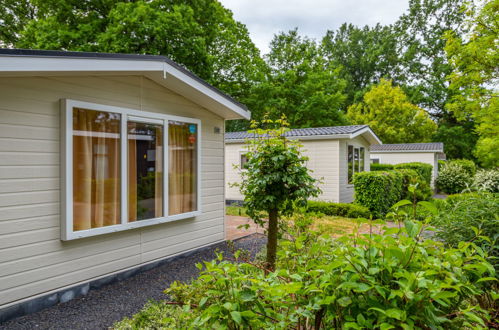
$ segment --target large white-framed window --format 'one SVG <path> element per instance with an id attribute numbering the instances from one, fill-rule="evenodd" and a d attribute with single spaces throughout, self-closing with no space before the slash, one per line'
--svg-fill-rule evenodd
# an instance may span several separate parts
<path id="1" fill-rule="evenodd" d="M 61 103 L 61 160 L 62 164 L 61 209 L 61 240 L 70 240 L 194 217 L 201 214 L 201 121 L 197 119 L 143 111 L 74 100 L 64 99 Z"/>

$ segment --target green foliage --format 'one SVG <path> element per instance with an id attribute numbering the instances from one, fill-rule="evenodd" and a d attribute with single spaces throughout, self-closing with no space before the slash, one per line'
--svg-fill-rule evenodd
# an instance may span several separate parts
<path id="1" fill-rule="evenodd" d="M 345 23 L 336 31 L 328 31 L 322 40 L 321 50 L 329 66 L 341 67 L 340 77 L 347 81 L 347 87 L 345 91 L 348 95 L 347 104 L 349 106 L 356 102 L 361 101 L 364 94 L 370 86 L 379 82 L 382 77 L 389 77 L 398 82 L 400 74 L 400 58 L 397 46 L 397 35 L 391 26 L 383 26 L 377 23 L 374 27 L 365 26 L 361 28 L 350 24 Z"/>
<path id="2" fill-rule="evenodd" d="M 494 167 L 499 166 L 499 138 L 499 96 L 497 88 L 497 82 L 499 78 L 499 70 L 496 69 L 499 62 L 499 53 L 497 49 L 497 37 L 499 33 L 499 21 L 496 16 L 499 11 L 499 0 L 490 0 L 480 4 L 468 3 L 465 12 L 467 18 L 464 24 L 469 31 L 463 36 L 450 31 L 445 36 L 447 40 L 445 50 L 452 68 L 452 72 L 449 77 L 450 83 L 449 89 L 455 93 L 451 101 L 447 104 L 447 108 L 459 118 L 466 118 L 471 116 L 476 122 L 476 131 L 479 137 L 475 151 L 475 154 L 483 166 Z"/>
<path id="3" fill-rule="evenodd" d="M 436 235 L 445 242 L 450 245 L 455 247 L 459 246 L 460 242 L 472 240 L 476 236 L 478 231 L 480 235 L 485 236 L 487 240 L 481 240 L 476 243 L 489 254 L 490 262 L 495 265 L 496 269 L 499 269 L 499 237 L 499 194 L 485 193 L 468 193 L 452 195 L 448 197 L 440 208 L 438 216 L 433 220 L 433 224 L 438 228 Z"/>
<path id="4" fill-rule="evenodd" d="M 465 168 L 461 164 L 457 163 L 451 161 L 447 162 L 439 172 L 438 176 L 435 181 L 437 189 L 443 192 L 450 194 L 460 193 L 471 185 L 472 181 L 472 178 Z"/>
<path id="5" fill-rule="evenodd" d="M 405 163 L 397 164 L 393 167 L 396 169 L 411 169 L 415 170 L 420 177 L 426 182 L 430 185 L 431 182 L 433 167 L 432 165 L 426 163 L 416 162 L 412 162 L 410 163 Z"/>
<path id="6" fill-rule="evenodd" d="M 139 312 L 130 318 L 126 317 L 121 321 L 114 324 L 112 328 L 116 330 L 145 329 L 188 329 L 195 317 L 194 314 L 188 313 L 188 309 L 181 306 L 171 305 L 165 304 L 164 302 L 150 301 Z"/>
<path id="7" fill-rule="evenodd" d="M 478 170 L 473 178 L 472 186 L 473 190 L 488 192 L 495 193 L 499 193 L 499 169 L 489 169 L 488 170 L 484 169 Z"/>
<path id="8" fill-rule="evenodd" d="M 353 124 L 368 124 L 384 143 L 429 142 L 436 129 L 436 125 L 425 111 L 409 101 L 406 95 L 400 87 L 393 87 L 390 80 L 381 79 L 380 83 L 369 90 L 364 96 L 362 102 L 353 105 L 348 108 L 347 117 Z"/>
<path id="9" fill-rule="evenodd" d="M 354 194 L 356 203 L 366 207 L 370 210 L 375 217 L 384 216 L 392 205 L 400 200 L 403 192 L 403 175 L 396 171 L 377 171 L 373 172 L 364 172 L 356 173 L 353 180 L 355 193 Z"/>
<path id="10" fill-rule="evenodd" d="M 347 82 L 340 77 L 340 67 L 328 67 L 319 53 L 318 46 L 314 40 L 299 35 L 297 29 L 275 35 L 270 44 L 270 52 L 264 57 L 269 68 L 265 79 L 253 88 L 251 92 L 253 96 L 249 103 L 254 120 L 261 120 L 265 114 L 274 119 L 278 119 L 284 114 L 289 122 L 291 127 L 295 128 L 329 126 L 347 124 L 343 110 L 346 97 L 344 92 Z"/>
<path id="11" fill-rule="evenodd" d="M 246 170 L 241 173 L 242 181 L 239 185 L 241 192 L 244 197 L 244 203 L 247 213 L 255 222 L 263 225 L 262 211 L 268 213 L 268 226 L 267 261 L 270 268 L 274 267 L 277 244 L 277 225 L 279 217 L 292 215 L 296 206 L 306 206 L 307 200 L 311 197 L 319 196 L 320 189 L 316 187 L 316 181 L 310 174 L 305 164 L 308 159 L 301 155 L 299 142 L 295 140 L 289 140 L 284 134 L 288 129 L 287 121 L 283 118 L 275 121 L 265 119 L 262 124 L 272 127 L 268 129 L 257 129 L 259 123 L 253 122 L 251 126 L 255 129 L 250 132 L 255 134 L 256 138 L 247 140 L 247 157 Z"/>
<path id="12" fill-rule="evenodd" d="M 373 171 L 383 171 L 392 170 L 394 167 L 394 165 L 390 164 L 383 164 L 379 163 L 377 164 L 374 163 L 370 164 L 370 170 Z"/>
<path id="13" fill-rule="evenodd" d="M 226 215 L 237 216 L 247 216 L 246 210 L 244 207 L 232 206 L 226 206 Z"/>
<path id="14" fill-rule="evenodd" d="M 438 121 L 438 128 L 432 140 L 436 142 L 444 142 L 444 151 L 448 159 L 458 159 L 462 158 L 467 159 L 476 159 L 472 152 L 475 148 L 478 137 L 475 131 L 475 124 L 471 119 L 467 118 L 460 121 L 455 120 L 451 115 L 447 115 L 446 117 Z"/>
<path id="15" fill-rule="evenodd" d="M 471 160 L 465 159 L 456 159 L 449 162 L 450 163 L 456 164 L 462 167 L 466 172 L 471 177 L 475 175 L 476 171 L 476 167 L 475 163 Z"/>
<path id="16" fill-rule="evenodd" d="M 432 195 L 432 191 L 429 184 L 416 170 L 407 168 L 401 168 L 395 170 L 402 175 L 402 192 L 401 199 L 413 200 L 414 199 L 418 201 L 424 200 L 428 200 Z M 409 190 L 410 186 L 414 186 L 414 193 Z"/>
<path id="17" fill-rule="evenodd" d="M 190 319 L 189 328 L 256 329 L 358 329 L 365 328 L 394 329 L 430 328 L 439 329 L 485 328 L 486 312 L 473 302 L 483 291 L 483 284 L 494 279 L 494 269 L 485 259 L 485 255 L 472 243 L 464 243 L 456 248 L 446 248 L 439 242 L 421 239 L 421 234 L 425 229 L 425 224 L 406 220 L 400 228 L 386 228 L 383 234 L 348 235 L 337 239 L 318 235 L 306 226 L 310 223 L 305 220 L 298 222 L 295 227 L 287 226 L 288 239 L 281 239 L 276 271 L 269 271 L 261 264 L 247 260 L 239 251 L 235 253 L 236 262 L 225 261 L 220 253 L 216 260 L 199 265 L 201 275 L 189 285 L 174 283 L 165 292 L 172 298 L 172 303 L 184 308 L 172 307 L 175 311 L 165 313 L 165 319 L 169 322 L 171 315 L 181 312 L 178 323 L 171 328 L 184 328 L 183 320 Z M 137 323 L 142 318 L 135 317 L 126 322 L 130 328 L 149 327 L 143 323 Z"/>
<path id="18" fill-rule="evenodd" d="M 371 215 L 369 209 L 360 205 L 343 203 L 336 203 L 320 201 L 308 201 L 307 212 L 324 214 L 330 216 L 338 216 L 352 218 L 364 218 L 369 219 Z"/>

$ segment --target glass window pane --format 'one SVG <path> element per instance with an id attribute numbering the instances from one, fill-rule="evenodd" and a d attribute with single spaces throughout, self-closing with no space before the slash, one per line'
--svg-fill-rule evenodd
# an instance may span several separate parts
<path id="1" fill-rule="evenodd" d="M 246 154 L 241 154 L 240 165 L 240 169 L 247 169 L 248 157 Z"/>
<path id="2" fill-rule="evenodd" d="M 360 172 L 359 152 L 359 148 L 355 148 L 354 151 L 354 172 L 356 173 Z"/>
<path id="3" fill-rule="evenodd" d="M 119 224 L 120 220 L 120 130 L 121 114 L 111 113 L 78 108 L 73 108 L 73 230 L 77 231 Z"/>
<path id="4" fill-rule="evenodd" d="M 352 183 L 353 175 L 353 146 L 348 146 L 348 183 Z"/>
<path id="5" fill-rule="evenodd" d="M 198 128 L 196 124 L 185 123 L 176 121 L 169 121 L 168 134 L 169 156 L 169 214 L 172 215 L 195 211 L 197 210 L 197 152 Z"/>
<path id="6" fill-rule="evenodd" d="M 128 144 L 128 221 L 131 222 L 138 220 L 151 219 L 163 216 L 163 129 L 162 125 L 134 122 L 127 122 Z"/>
<path id="7" fill-rule="evenodd" d="M 361 172 L 364 171 L 365 161 L 365 148 L 361 147 L 360 150 L 360 170 Z"/>

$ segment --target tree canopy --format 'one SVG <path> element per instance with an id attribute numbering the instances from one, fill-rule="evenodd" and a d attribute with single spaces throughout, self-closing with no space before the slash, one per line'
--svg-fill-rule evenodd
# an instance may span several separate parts
<path id="1" fill-rule="evenodd" d="M 394 143 L 429 142 L 436 129 L 436 125 L 425 111 L 417 106 L 411 103 L 401 88 L 392 86 L 392 81 L 381 79 L 380 83 L 372 87 L 364 96 L 362 101 L 349 107 L 347 114 L 348 117 L 353 124 L 368 124 L 380 138 L 385 143 Z"/>

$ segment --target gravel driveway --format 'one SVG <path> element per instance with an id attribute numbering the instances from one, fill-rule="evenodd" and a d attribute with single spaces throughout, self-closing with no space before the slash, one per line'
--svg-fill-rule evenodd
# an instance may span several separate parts
<path id="1" fill-rule="evenodd" d="M 11 320 L 0 325 L 0 329 L 105 329 L 127 316 L 131 316 L 140 310 L 148 300 L 158 300 L 166 298 L 163 292 L 174 280 L 187 281 L 198 275 L 198 270 L 195 266 L 196 263 L 215 259 L 214 251 L 217 249 L 226 255 L 230 254 L 226 243 L 220 243 L 211 247 L 182 258 L 177 259 L 156 268 L 119 282 L 114 283 L 96 290 L 91 290 L 88 294 L 65 303 L 56 305 L 38 312 Z M 254 255 L 265 243 L 267 239 L 262 235 L 254 234 L 235 241 L 236 248 L 248 250 Z"/>

